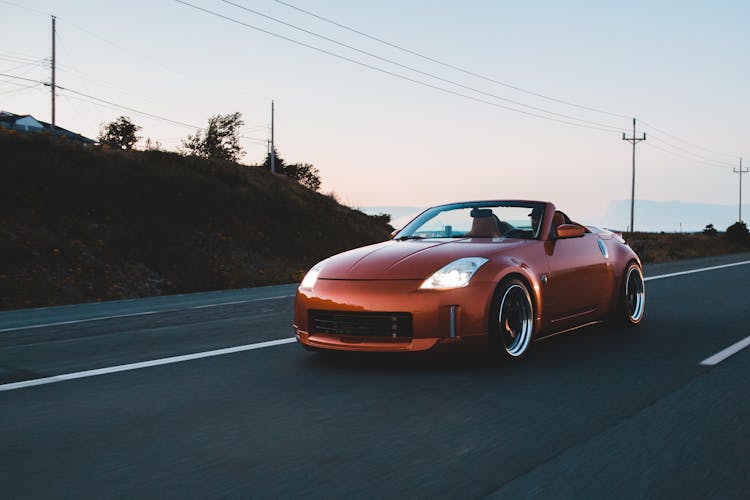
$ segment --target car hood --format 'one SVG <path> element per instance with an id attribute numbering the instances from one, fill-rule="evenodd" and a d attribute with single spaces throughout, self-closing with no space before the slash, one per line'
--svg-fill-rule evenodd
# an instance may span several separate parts
<path id="1" fill-rule="evenodd" d="M 425 279 L 442 267 L 457 259 L 467 257 L 482 257 L 490 259 L 495 255 L 527 244 L 528 240 L 498 239 L 491 241 L 484 239 L 433 239 L 397 241 L 393 240 L 356 249 L 336 255 L 326 260 L 319 279 L 364 280 L 386 279 L 390 280 Z"/>

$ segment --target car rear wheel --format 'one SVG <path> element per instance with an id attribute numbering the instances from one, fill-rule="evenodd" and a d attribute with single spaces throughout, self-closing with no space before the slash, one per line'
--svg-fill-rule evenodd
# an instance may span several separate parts
<path id="1" fill-rule="evenodd" d="M 516 360 L 521 359 L 528 351 L 531 344 L 534 322 L 534 310 L 532 301 L 526 285 L 521 280 L 515 279 L 506 280 L 499 288 L 494 297 L 490 321 L 490 344 L 507 359 Z"/>
<path id="2" fill-rule="evenodd" d="M 631 262 L 625 271 L 621 296 L 621 316 L 627 325 L 637 325 L 642 321 L 645 309 L 645 285 L 640 267 L 636 263 Z"/>

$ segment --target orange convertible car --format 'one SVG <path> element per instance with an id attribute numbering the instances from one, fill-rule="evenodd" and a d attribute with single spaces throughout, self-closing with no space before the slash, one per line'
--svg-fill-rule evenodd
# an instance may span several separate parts
<path id="1" fill-rule="evenodd" d="M 382 352 L 427 350 L 454 344 L 492 349 L 513 360 L 524 356 L 534 340 L 615 317 L 631 325 L 638 325 L 644 316 L 645 288 L 639 258 L 618 234 L 573 222 L 550 202 L 506 201 L 465 202 L 438 206 L 422 212 L 388 241 L 338 254 L 315 265 L 302 280 L 296 296 L 294 326 L 298 341 L 308 349 Z"/>

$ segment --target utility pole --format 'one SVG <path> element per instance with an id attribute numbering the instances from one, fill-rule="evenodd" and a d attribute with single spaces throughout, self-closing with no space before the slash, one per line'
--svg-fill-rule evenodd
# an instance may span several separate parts
<path id="1" fill-rule="evenodd" d="M 634 201 L 635 179 L 635 158 L 636 144 L 640 141 L 646 140 L 646 135 L 644 132 L 642 138 L 636 137 L 636 119 L 634 116 L 633 121 L 633 136 L 629 139 L 624 132 L 622 139 L 632 143 L 632 172 L 631 195 L 630 227 L 630 232 L 634 232 Z"/>
<path id="2" fill-rule="evenodd" d="M 271 173 L 274 174 L 276 173 L 276 150 L 273 144 L 273 101 L 271 101 Z"/>
<path id="3" fill-rule="evenodd" d="M 733 172 L 739 174 L 739 207 L 738 222 L 742 222 L 742 217 L 741 213 L 742 207 L 742 175 L 749 172 L 750 169 L 745 168 L 743 171 L 742 164 L 742 158 L 740 158 L 740 165 L 739 170 L 733 168 Z"/>
<path id="4" fill-rule="evenodd" d="M 52 42 L 51 65 L 51 121 L 52 131 L 54 132 L 56 128 L 56 103 L 55 105 L 56 78 L 56 17 L 51 15 L 52 25 Z"/>

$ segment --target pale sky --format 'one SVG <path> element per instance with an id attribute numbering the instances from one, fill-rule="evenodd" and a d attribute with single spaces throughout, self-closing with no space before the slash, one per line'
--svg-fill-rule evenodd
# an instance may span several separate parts
<path id="1" fill-rule="evenodd" d="M 344 203 L 359 207 L 392 205 L 423 206 L 470 199 L 524 198 L 550 200 L 578 220 L 599 219 L 611 202 L 630 198 L 631 145 L 621 140 L 623 130 L 632 135 L 632 115 L 639 119 L 638 135 L 645 131 L 649 139 L 637 149 L 636 199 L 731 205 L 737 207 L 738 175 L 731 173 L 743 154 L 750 160 L 746 139 L 750 113 L 747 22 L 750 18 L 750 1 L 567 2 L 541 1 L 402 1 L 284 0 L 291 4 L 402 47 L 498 81 L 550 97 L 624 116 L 592 112 L 524 93 L 435 64 L 328 24 L 273 0 L 232 0 L 244 6 L 442 79 L 438 80 L 314 37 L 217 0 L 185 0 L 240 21 L 396 73 L 486 101 L 568 121 L 585 120 L 605 125 L 613 130 L 590 130 L 526 115 L 446 93 L 348 62 L 198 11 L 173 0 L 102 1 L 0 0 L 0 72 L 43 81 L 49 80 L 50 14 L 58 16 L 58 84 L 73 90 L 190 125 L 204 126 L 209 115 L 241 111 L 246 123 L 243 134 L 261 141 L 245 140 L 245 163 L 259 163 L 265 155 L 272 98 L 276 103 L 276 142 L 280 155 L 290 162 L 311 162 L 321 171 L 324 192 L 335 192 Z M 144 129 L 139 133 L 173 150 L 193 130 L 59 92 L 56 122 L 61 126 L 95 138 L 100 125 L 125 113 Z M 0 77 L 0 109 L 50 121 L 49 88 Z M 502 101 L 496 96 L 571 117 L 565 118 Z M 625 227 L 627 220 L 609 222 L 611 226 Z"/>

